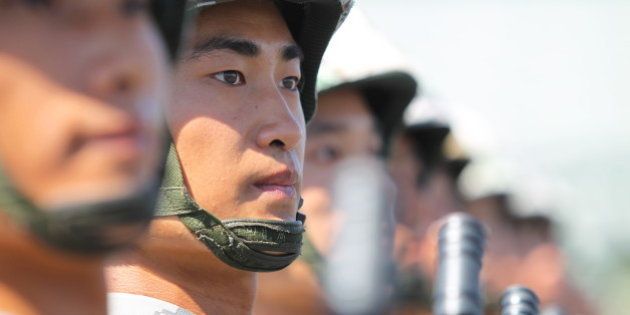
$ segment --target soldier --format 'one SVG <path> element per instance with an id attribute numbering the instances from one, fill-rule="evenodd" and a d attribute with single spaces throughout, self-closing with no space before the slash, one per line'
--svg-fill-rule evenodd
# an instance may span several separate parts
<path id="1" fill-rule="evenodd" d="M 407 126 L 404 132 L 399 134 L 396 138 L 390 165 L 393 176 L 401 193 L 399 197 L 401 201 L 398 208 L 399 222 L 402 222 L 418 234 L 424 234 L 432 223 L 449 213 L 464 210 L 463 200 L 457 188 L 457 179 L 469 161 L 457 143 L 448 125 L 437 121 L 427 121 Z"/>
<path id="2" fill-rule="evenodd" d="M 468 161 L 454 139 L 449 125 L 435 120 L 431 120 L 409 125 L 395 137 L 392 156 L 390 160 L 390 169 L 398 190 L 397 224 L 395 243 L 395 255 L 398 269 L 397 286 L 395 292 L 395 314 L 431 314 L 431 289 L 435 272 L 436 251 L 434 239 L 436 230 L 431 228 L 437 220 L 450 213 L 464 210 L 463 201 L 456 186 L 458 178 Z"/>
<path id="3" fill-rule="evenodd" d="M 199 12 L 192 43 L 179 62 L 175 82 L 175 94 L 166 115 L 173 143 L 167 164 L 167 172 L 158 209 L 160 217 L 153 221 L 148 239 L 135 251 L 112 262 L 108 274 L 111 285 L 110 303 L 114 314 L 168 312 L 204 314 L 247 314 L 251 312 L 256 284 L 256 272 L 276 271 L 286 267 L 300 255 L 304 219 L 297 211 L 300 203 L 306 124 L 315 111 L 315 83 L 321 57 L 333 33 L 350 9 L 351 1 L 327 0 L 289 0 L 283 1 L 238 0 L 234 1 L 195 1 L 191 9 Z"/>
<path id="4" fill-rule="evenodd" d="M 488 228 L 490 232 L 482 277 L 487 295 L 487 308 L 489 314 L 500 314 L 500 309 L 498 303 L 503 290 L 507 287 L 516 283 L 524 285 L 535 291 L 539 298 L 545 314 L 561 314 L 565 312 L 569 314 L 598 314 L 586 295 L 573 283 L 566 273 L 566 260 L 559 246 L 554 237 L 554 222 L 548 217 L 541 214 L 532 214 L 528 215 L 518 214 L 511 200 L 513 195 L 497 192 L 477 197 L 469 203 L 469 211 L 483 222 Z M 558 313 L 552 312 L 555 308 Z"/>
<path id="5" fill-rule="evenodd" d="M 339 223 L 338 215 L 333 209 L 333 191 L 331 187 L 338 164 L 352 157 L 363 156 L 380 159 L 388 154 L 391 135 L 401 124 L 404 111 L 416 94 L 417 83 L 410 75 L 404 72 L 393 71 L 367 76 L 361 79 L 344 81 L 339 78 L 325 82 L 319 95 L 319 106 L 318 113 L 308 127 L 307 131 L 309 139 L 306 145 L 304 199 L 304 211 L 309 217 L 304 256 L 292 266 L 281 272 L 262 276 L 254 314 L 321 314 L 327 312 L 319 281 L 325 258 L 330 252 Z"/>
<path id="6" fill-rule="evenodd" d="M 106 298 L 103 265 L 107 253 L 130 243 L 142 232 L 152 217 L 158 189 L 161 165 L 160 156 L 165 156 L 162 135 L 162 109 L 168 72 L 167 53 L 151 14 L 158 18 L 159 26 L 168 35 L 169 51 L 175 52 L 183 17 L 183 3 L 154 1 L 108 0 L 79 1 L 59 0 L 49 1 L 1 0 L 0 6 L 0 185 L 0 314 L 106 314 Z M 163 12 L 170 11 L 168 20 Z"/>

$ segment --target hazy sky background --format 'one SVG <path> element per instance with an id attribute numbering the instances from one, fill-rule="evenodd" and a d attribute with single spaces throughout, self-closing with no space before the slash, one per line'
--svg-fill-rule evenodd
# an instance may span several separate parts
<path id="1" fill-rule="evenodd" d="M 400 50 L 408 65 L 421 79 L 426 99 L 454 123 L 456 133 L 470 151 L 481 160 L 505 166 L 511 179 L 520 184 L 543 204 L 552 206 L 553 214 L 564 222 L 564 241 L 572 256 L 573 267 L 583 282 L 595 290 L 611 291 L 610 272 L 619 272 L 619 265 L 630 253 L 630 191 L 630 167 L 628 163 L 630 150 L 630 1 L 573 1 L 551 0 L 505 1 L 483 0 L 452 1 L 438 0 L 360 0 L 358 6 L 365 14 L 370 24 Z M 375 49 L 362 52 L 378 60 L 379 53 L 387 58 L 392 54 Z"/>

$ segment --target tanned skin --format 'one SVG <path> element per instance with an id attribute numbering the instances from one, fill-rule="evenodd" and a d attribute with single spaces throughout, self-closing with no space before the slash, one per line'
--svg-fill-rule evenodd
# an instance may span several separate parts
<path id="1" fill-rule="evenodd" d="M 347 158 L 355 156 L 377 156 L 381 146 L 381 140 L 374 119 L 365 100 L 357 90 L 347 89 L 320 94 L 318 105 L 318 112 L 308 127 L 308 141 L 306 146 L 304 191 L 303 195 L 305 200 L 303 210 L 307 216 L 306 227 L 308 236 L 318 251 L 324 255 L 328 253 L 333 242 L 339 220 L 332 209 L 333 193 L 331 186 L 338 163 Z M 319 281 L 310 266 L 299 258 L 295 263 L 282 271 L 261 275 L 254 311 L 255 315 L 288 314 L 329 314 Z"/>
<path id="2" fill-rule="evenodd" d="M 55 0 L 49 1 L 0 1 L 0 136 L 0 161 L 4 172 L 20 192 L 41 209 L 49 209 L 57 205 L 115 198 L 139 189 L 151 178 L 158 166 L 157 156 L 161 149 L 159 134 L 161 103 L 166 89 L 167 55 L 158 33 L 142 2 L 125 0 L 93 0 L 89 1 Z M 106 314 L 103 264 L 105 257 L 82 257 L 50 248 L 0 211 L 0 313 L 27 315 L 36 314 Z"/>
<path id="3" fill-rule="evenodd" d="M 167 110 L 167 119 L 181 162 L 188 190 L 199 205 L 221 219 L 234 218 L 255 218 L 295 221 L 301 184 L 305 139 L 305 123 L 297 85 L 300 79 L 301 51 L 295 43 L 279 11 L 271 1 L 244 0 L 221 4 L 205 9 L 198 18 L 192 46 L 179 63 L 176 76 L 174 100 Z M 154 219 L 147 240 L 135 251 L 111 263 L 108 272 L 110 291 L 148 296 L 171 303 L 197 314 L 250 314 L 256 288 L 256 274 L 232 268 L 219 260 L 175 217 Z"/>

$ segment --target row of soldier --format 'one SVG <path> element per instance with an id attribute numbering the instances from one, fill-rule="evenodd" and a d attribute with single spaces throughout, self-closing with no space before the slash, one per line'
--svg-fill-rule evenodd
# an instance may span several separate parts
<path id="1" fill-rule="evenodd" d="M 448 125 L 434 122 L 405 126 L 402 119 L 405 109 L 419 93 L 415 79 L 405 72 L 376 73 L 368 77 L 317 84 L 318 67 L 330 39 L 349 13 L 353 2 L 348 0 L 180 0 L 0 0 L 0 259 L 0 314 L 325 314 L 334 312 L 325 278 L 330 272 L 329 257 L 336 249 L 349 220 L 338 206 L 345 195 L 360 194 L 362 184 L 347 190 L 334 188 L 338 173 L 359 157 L 369 161 L 366 176 L 382 175 L 381 192 L 391 209 L 378 219 L 377 237 L 367 245 L 395 267 L 383 287 L 393 297 L 377 311 L 398 314 L 431 312 L 431 287 L 436 274 L 438 225 L 442 216 L 462 211 L 479 217 L 490 229 L 483 281 L 490 313 L 506 286 L 520 282 L 536 290 L 544 306 L 557 304 L 574 314 L 591 314 L 580 295 L 563 276 L 562 256 L 553 241 L 549 219 L 516 217 L 507 209 L 504 196 L 490 196 L 471 202 L 462 198 L 455 184 L 467 160 L 446 155 L 452 136 Z"/>

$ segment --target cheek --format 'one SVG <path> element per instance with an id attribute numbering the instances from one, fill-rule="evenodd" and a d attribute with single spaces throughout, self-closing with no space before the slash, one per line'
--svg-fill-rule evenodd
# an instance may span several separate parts
<path id="1" fill-rule="evenodd" d="M 174 138 L 181 161 L 184 166 L 190 172 L 187 172 L 193 180 L 191 183 L 196 182 L 202 187 L 211 182 L 225 182 L 229 174 L 235 172 L 239 160 L 243 153 L 240 134 L 219 121 L 209 117 L 201 116 L 182 123 L 180 129 L 173 130 Z"/>
<path id="2" fill-rule="evenodd" d="M 218 98 L 206 90 L 202 84 L 192 81 L 184 81 L 178 79 L 176 90 L 173 100 L 167 107 L 167 121 L 172 134 L 179 146 L 186 146 L 193 150 L 207 150 L 211 147 L 221 147 L 213 150 L 221 150 L 227 154 L 241 141 L 239 136 L 245 123 L 237 124 L 237 117 L 225 102 L 225 97 Z M 229 142 L 234 142 L 230 147 Z"/>
<path id="3" fill-rule="evenodd" d="M 51 84 L 44 79 L 32 69 L 19 61 L 6 57 L 0 57 L 0 92 L 0 125 L 0 154 L 8 169 L 20 169 L 21 173 L 37 172 L 53 166 L 61 157 L 71 141 L 72 133 L 72 112 L 68 108 L 65 95 L 62 91 L 52 88 Z"/>
<path id="4" fill-rule="evenodd" d="M 303 194 L 304 202 L 304 211 L 307 215 L 310 213 L 324 213 L 330 211 L 331 207 L 332 198 L 331 191 L 323 187 L 313 187 L 311 186 L 304 190 Z"/>
<path id="5" fill-rule="evenodd" d="M 85 63 L 86 50 L 83 48 L 89 44 L 95 42 L 92 38 L 79 38 L 71 36 L 69 30 L 61 28 L 49 19 L 32 14 L 22 14 L 13 18 L 8 17 L 5 23 L 0 23 L 0 53 L 6 56 L 18 57 L 26 63 L 54 77 L 56 82 L 69 86 L 86 86 L 86 71 L 79 70 Z"/>
<path id="6" fill-rule="evenodd" d="M 187 187 L 197 203 L 203 208 L 211 210 L 213 214 L 221 218 L 229 217 L 233 215 L 232 211 L 238 206 L 242 193 L 240 189 L 243 176 L 242 166 L 240 162 L 244 154 L 238 141 L 242 141 L 236 132 L 220 122 L 206 117 L 200 117 L 188 121 L 181 129 L 177 131 L 178 135 L 174 140 L 187 183 Z"/>
<path id="7" fill-rule="evenodd" d="M 180 121 L 180 124 L 172 130 L 177 147 L 181 154 L 186 153 L 193 158 L 201 160 L 206 160 L 206 163 L 212 163 L 214 157 L 219 160 L 223 160 L 227 158 L 233 157 L 242 150 L 238 149 L 239 138 L 238 133 L 213 118 L 205 116 L 200 116 L 186 121 Z"/>
<path id="8" fill-rule="evenodd" d="M 240 131 L 248 124 L 244 119 L 251 115 L 242 115 L 241 109 L 238 105 L 242 103 L 241 99 L 243 95 L 239 94 L 238 91 L 223 87 L 207 78 L 200 78 L 195 72 L 194 66 L 189 66 L 184 63 L 176 71 L 174 78 L 174 90 L 172 101 L 167 106 L 166 114 L 169 124 L 175 133 L 191 120 L 204 117 L 212 119 L 219 122 L 227 127 Z"/>
<path id="9" fill-rule="evenodd" d="M 329 190 L 332 183 L 334 179 L 335 169 L 335 163 L 319 164 L 311 163 L 305 162 L 304 175 L 304 183 L 305 189 L 313 187 L 316 188 Z"/>
<path id="10" fill-rule="evenodd" d="M 294 163 L 297 169 L 297 171 L 301 178 L 301 179 L 303 183 L 304 178 L 305 166 L 305 138 L 304 136 L 301 142 L 292 153 L 291 155 Z"/>
<path id="11" fill-rule="evenodd" d="M 0 141 L 0 154 L 2 161 L 2 165 L 6 167 L 8 171 L 13 171 L 12 175 L 18 183 L 28 186 L 32 185 L 31 180 L 35 181 L 39 179 L 43 181 L 60 166 L 71 138 L 62 121 L 56 120 L 54 124 L 48 122 L 37 123 L 42 120 L 37 117 L 24 112 L 24 116 L 16 112 L 4 117 L 8 119 L 12 118 L 23 123 L 19 125 L 15 124 L 5 124 L 0 119 L 0 134 L 4 135 Z M 0 111 L 0 116 L 4 114 Z"/>

